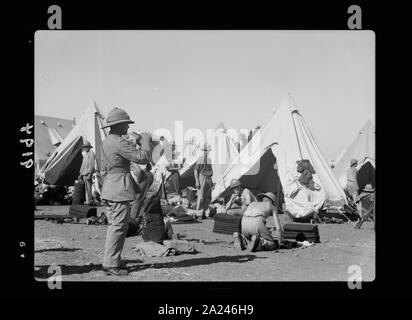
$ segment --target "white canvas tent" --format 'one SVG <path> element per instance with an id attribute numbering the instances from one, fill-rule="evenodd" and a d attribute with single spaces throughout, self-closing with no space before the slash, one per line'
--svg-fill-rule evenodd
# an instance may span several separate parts
<path id="1" fill-rule="evenodd" d="M 105 125 L 104 116 L 96 104 L 86 109 L 78 122 L 53 153 L 40 170 L 39 174 L 48 184 L 64 185 L 68 186 L 73 184 L 74 180 L 78 177 L 82 160 L 81 147 L 85 141 L 89 141 L 96 156 L 96 168 L 99 172 L 101 165 L 101 143 L 107 135 L 106 129 L 101 128 Z"/>
<path id="2" fill-rule="evenodd" d="M 238 151 L 231 138 L 226 134 L 224 124 L 220 123 L 213 133 L 210 134 L 206 139 L 207 143 L 211 146 L 211 150 L 209 154 L 209 157 L 212 162 L 213 173 L 212 180 L 214 184 L 221 179 L 221 177 L 228 167 L 229 167 L 237 161 L 239 155 Z M 197 161 L 203 154 L 199 145 L 199 147 L 191 151 L 191 155 L 186 159 L 184 167 L 180 171 L 181 179 L 183 188 L 189 185 L 194 185 L 194 167 Z"/>
<path id="3" fill-rule="evenodd" d="M 323 207 L 332 206 L 341 206 L 346 203 L 346 196 L 321 152 L 302 116 L 294 105 L 290 96 L 283 100 L 279 109 L 275 111 L 270 121 L 257 132 L 249 143 L 240 152 L 238 161 L 226 170 L 222 177 L 215 186 L 212 196 L 212 201 L 216 200 L 228 189 L 231 179 L 236 178 L 255 193 L 269 191 L 279 195 L 279 200 L 284 200 L 287 212 L 298 218 L 307 216 Z M 297 171 L 297 160 L 308 159 L 316 171 L 313 177 L 314 182 L 319 186 L 321 190 L 308 193 L 306 189 L 299 186 L 297 182 L 300 175 Z"/>
<path id="4" fill-rule="evenodd" d="M 238 149 L 237 149 L 229 135 L 227 134 L 223 122 L 217 128 L 215 132 L 211 136 L 208 140 L 211 145 L 211 150 L 209 156 L 212 161 L 213 174 L 212 179 L 213 183 L 219 181 L 226 170 L 237 161 L 239 154 Z"/>
<path id="5" fill-rule="evenodd" d="M 34 146 L 35 152 L 35 171 L 36 175 L 46 162 L 50 156 L 69 133 L 74 126 L 74 120 L 71 120 L 39 115 L 35 115 L 34 120 L 34 134 L 35 140 Z"/>
<path id="6" fill-rule="evenodd" d="M 226 133 L 222 122 L 206 139 L 212 149 L 209 156 L 212 161 L 213 175 L 212 180 L 214 183 L 220 180 L 221 177 L 228 167 L 235 163 L 239 155 L 238 151 L 231 138 Z M 181 170 L 179 171 L 181 179 L 181 187 L 194 186 L 194 167 L 196 162 L 203 154 L 199 145 L 193 144 L 187 144 L 185 149 L 179 155 L 180 161 L 185 157 L 185 163 Z M 160 182 L 162 173 L 165 174 L 166 178 L 169 176 L 169 172 L 165 168 L 171 161 L 163 155 L 159 159 L 154 166 L 152 170 L 155 181 Z"/>
<path id="7" fill-rule="evenodd" d="M 151 171 L 154 177 L 154 181 L 158 183 L 160 183 L 162 180 L 162 175 L 166 176 L 165 177 L 169 176 L 170 173 L 169 172 L 166 168 L 170 163 L 165 154 L 163 154 L 158 160 L 154 166 L 153 166 Z"/>
<path id="8" fill-rule="evenodd" d="M 347 177 L 347 171 L 350 166 L 350 160 L 354 158 L 358 160 L 358 184 L 361 190 L 368 182 L 375 186 L 375 128 L 372 122 L 369 119 L 358 133 L 356 138 L 343 154 L 338 157 L 335 162 L 335 166 L 333 170 L 334 173 L 342 187 L 346 187 Z"/>

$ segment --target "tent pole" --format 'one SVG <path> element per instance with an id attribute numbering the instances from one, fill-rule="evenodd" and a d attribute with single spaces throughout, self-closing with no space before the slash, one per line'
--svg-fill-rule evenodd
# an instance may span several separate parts
<path id="1" fill-rule="evenodd" d="M 293 113 L 297 113 L 296 109 L 295 111 L 293 111 L 291 115 L 292 119 L 292 120 L 294 127 L 295 132 L 297 141 L 298 142 L 298 146 L 300 154 L 301 160 L 303 160 L 303 158 L 300 144 L 299 139 L 297 132 L 297 131 L 294 118 L 293 115 Z"/>

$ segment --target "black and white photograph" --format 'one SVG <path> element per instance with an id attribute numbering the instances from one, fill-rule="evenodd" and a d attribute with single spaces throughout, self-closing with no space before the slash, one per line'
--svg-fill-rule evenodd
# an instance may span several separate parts
<path id="1" fill-rule="evenodd" d="M 375 48 L 376 34 L 368 30 L 38 30 L 34 36 L 34 279 L 39 282 L 47 282 L 53 270 L 58 270 L 63 282 L 297 282 L 373 282 L 376 276 L 375 205 Z"/>

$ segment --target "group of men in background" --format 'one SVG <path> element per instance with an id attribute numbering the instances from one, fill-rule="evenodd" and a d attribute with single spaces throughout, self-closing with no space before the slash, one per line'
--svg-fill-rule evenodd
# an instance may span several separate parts
<path id="1" fill-rule="evenodd" d="M 119 108 L 114 108 L 109 113 L 106 119 L 106 127 L 110 128 L 110 132 L 102 144 L 102 166 L 101 170 L 103 182 L 101 198 L 107 206 L 107 216 L 108 224 L 103 261 L 103 270 L 106 274 L 121 276 L 128 274 L 121 259 L 121 255 L 130 222 L 138 223 L 142 220 L 141 211 L 142 205 L 148 190 L 153 181 L 153 176 L 150 171 L 151 151 L 150 145 L 151 141 L 150 135 L 146 133 L 136 134 L 133 139 L 127 139 L 129 124 L 134 123 L 126 112 Z M 275 242 L 269 230 L 265 225 L 266 218 L 273 215 L 278 233 L 278 243 L 282 243 L 281 228 L 277 214 L 274 193 L 260 194 L 256 199 L 250 191 L 242 187 L 241 183 L 234 181 L 231 186 L 233 194 L 226 209 L 233 214 L 243 214 L 242 223 L 242 235 L 235 234 L 235 244 L 241 249 L 249 246 L 251 251 L 262 250 L 270 250 L 276 247 Z M 208 155 L 211 149 L 206 142 L 202 149 L 203 155 L 197 161 L 194 168 L 195 181 L 198 194 L 196 209 L 202 211 L 203 219 L 210 205 L 212 194 L 212 180 L 213 172 L 212 163 Z M 86 203 L 90 204 L 92 200 L 91 191 L 92 179 L 94 172 L 95 155 L 90 144 L 86 142 L 83 147 L 83 161 L 78 178 L 85 182 L 86 196 Z M 173 171 L 172 166 L 169 171 Z"/>
<path id="2" fill-rule="evenodd" d="M 137 134 L 133 133 L 126 138 L 130 124 L 134 123 L 126 112 L 119 108 L 114 108 L 109 113 L 106 120 L 106 127 L 110 128 L 110 132 L 102 144 L 102 174 L 103 182 L 101 198 L 107 205 L 107 218 L 109 225 L 107 231 L 103 261 L 103 271 L 109 275 L 125 275 L 129 274 L 123 267 L 121 256 L 129 224 L 134 221 L 138 226 L 142 219 L 142 206 L 148 191 L 153 182 L 153 176 L 151 172 L 151 136 L 146 133 Z M 233 234 L 235 247 L 241 250 L 247 249 L 251 251 L 270 250 L 278 248 L 283 244 L 282 229 L 278 215 L 277 203 L 278 199 L 272 192 L 261 193 L 256 196 L 249 190 L 243 186 L 239 180 L 233 179 L 230 184 L 231 195 L 224 208 L 225 213 L 242 216 L 241 231 Z M 206 142 L 202 148 L 203 154 L 196 162 L 194 168 L 195 185 L 198 190 L 196 209 L 202 211 L 202 218 L 205 218 L 212 196 L 212 179 L 213 173 L 212 162 L 209 157 L 210 147 Z M 95 157 L 90 143 L 86 142 L 82 147 L 83 159 L 78 179 L 85 183 L 86 204 L 93 204 L 92 186 L 95 169 Z M 358 161 L 352 160 L 348 172 L 346 189 L 353 198 L 355 202 L 359 202 L 359 189 L 356 179 L 357 173 L 356 166 Z M 182 167 L 173 163 L 167 168 L 180 196 L 179 171 Z M 266 226 L 266 221 L 271 215 L 275 224 L 276 235 L 272 237 L 272 231 Z M 362 209 L 358 206 L 360 213 Z"/>

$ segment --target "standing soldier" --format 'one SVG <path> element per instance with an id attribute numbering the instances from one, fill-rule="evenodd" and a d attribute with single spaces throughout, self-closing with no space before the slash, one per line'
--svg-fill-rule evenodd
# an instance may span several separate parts
<path id="1" fill-rule="evenodd" d="M 208 210 L 211 201 L 212 195 L 212 177 L 213 175 L 212 162 L 208 155 L 211 150 L 209 143 L 208 145 L 206 142 L 201 150 L 205 153 L 197 161 L 194 168 L 194 172 L 196 187 L 198 190 L 198 198 L 197 203 L 196 210 L 200 210 L 202 207 L 202 219 L 206 219 L 206 210 Z"/>
<path id="2" fill-rule="evenodd" d="M 107 125 L 103 128 L 110 127 L 109 134 L 102 144 L 102 168 L 103 184 L 101 198 L 106 201 L 108 206 L 107 217 L 109 224 L 107 231 L 104 256 L 103 261 L 103 270 L 105 274 L 110 275 L 124 276 L 128 274 L 127 270 L 121 269 L 121 256 L 126 236 L 130 218 L 130 203 L 136 199 L 136 194 L 135 183 L 130 172 L 130 162 L 134 162 L 138 164 L 147 164 L 150 160 L 150 136 L 146 133 L 141 134 L 141 148 L 137 150 L 132 143 L 123 137 L 128 132 L 129 124 L 134 123 L 126 112 L 119 108 L 114 108 L 109 113 L 106 120 Z"/>
<path id="3" fill-rule="evenodd" d="M 78 180 L 83 181 L 85 185 L 85 193 L 86 205 L 91 205 L 93 202 L 92 183 L 93 175 L 95 171 L 95 153 L 91 150 L 92 146 L 87 140 L 82 147 L 82 151 L 83 157 L 82 163 Z"/>
<path id="4" fill-rule="evenodd" d="M 357 179 L 358 169 L 357 171 L 356 167 L 358 163 L 357 159 L 351 159 L 350 162 L 350 168 L 348 168 L 347 173 L 347 180 L 346 189 L 351 196 L 355 204 L 357 204 L 357 209 L 359 215 L 362 219 L 362 212 L 361 207 L 356 203 L 358 203 L 359 190 Z"/>

